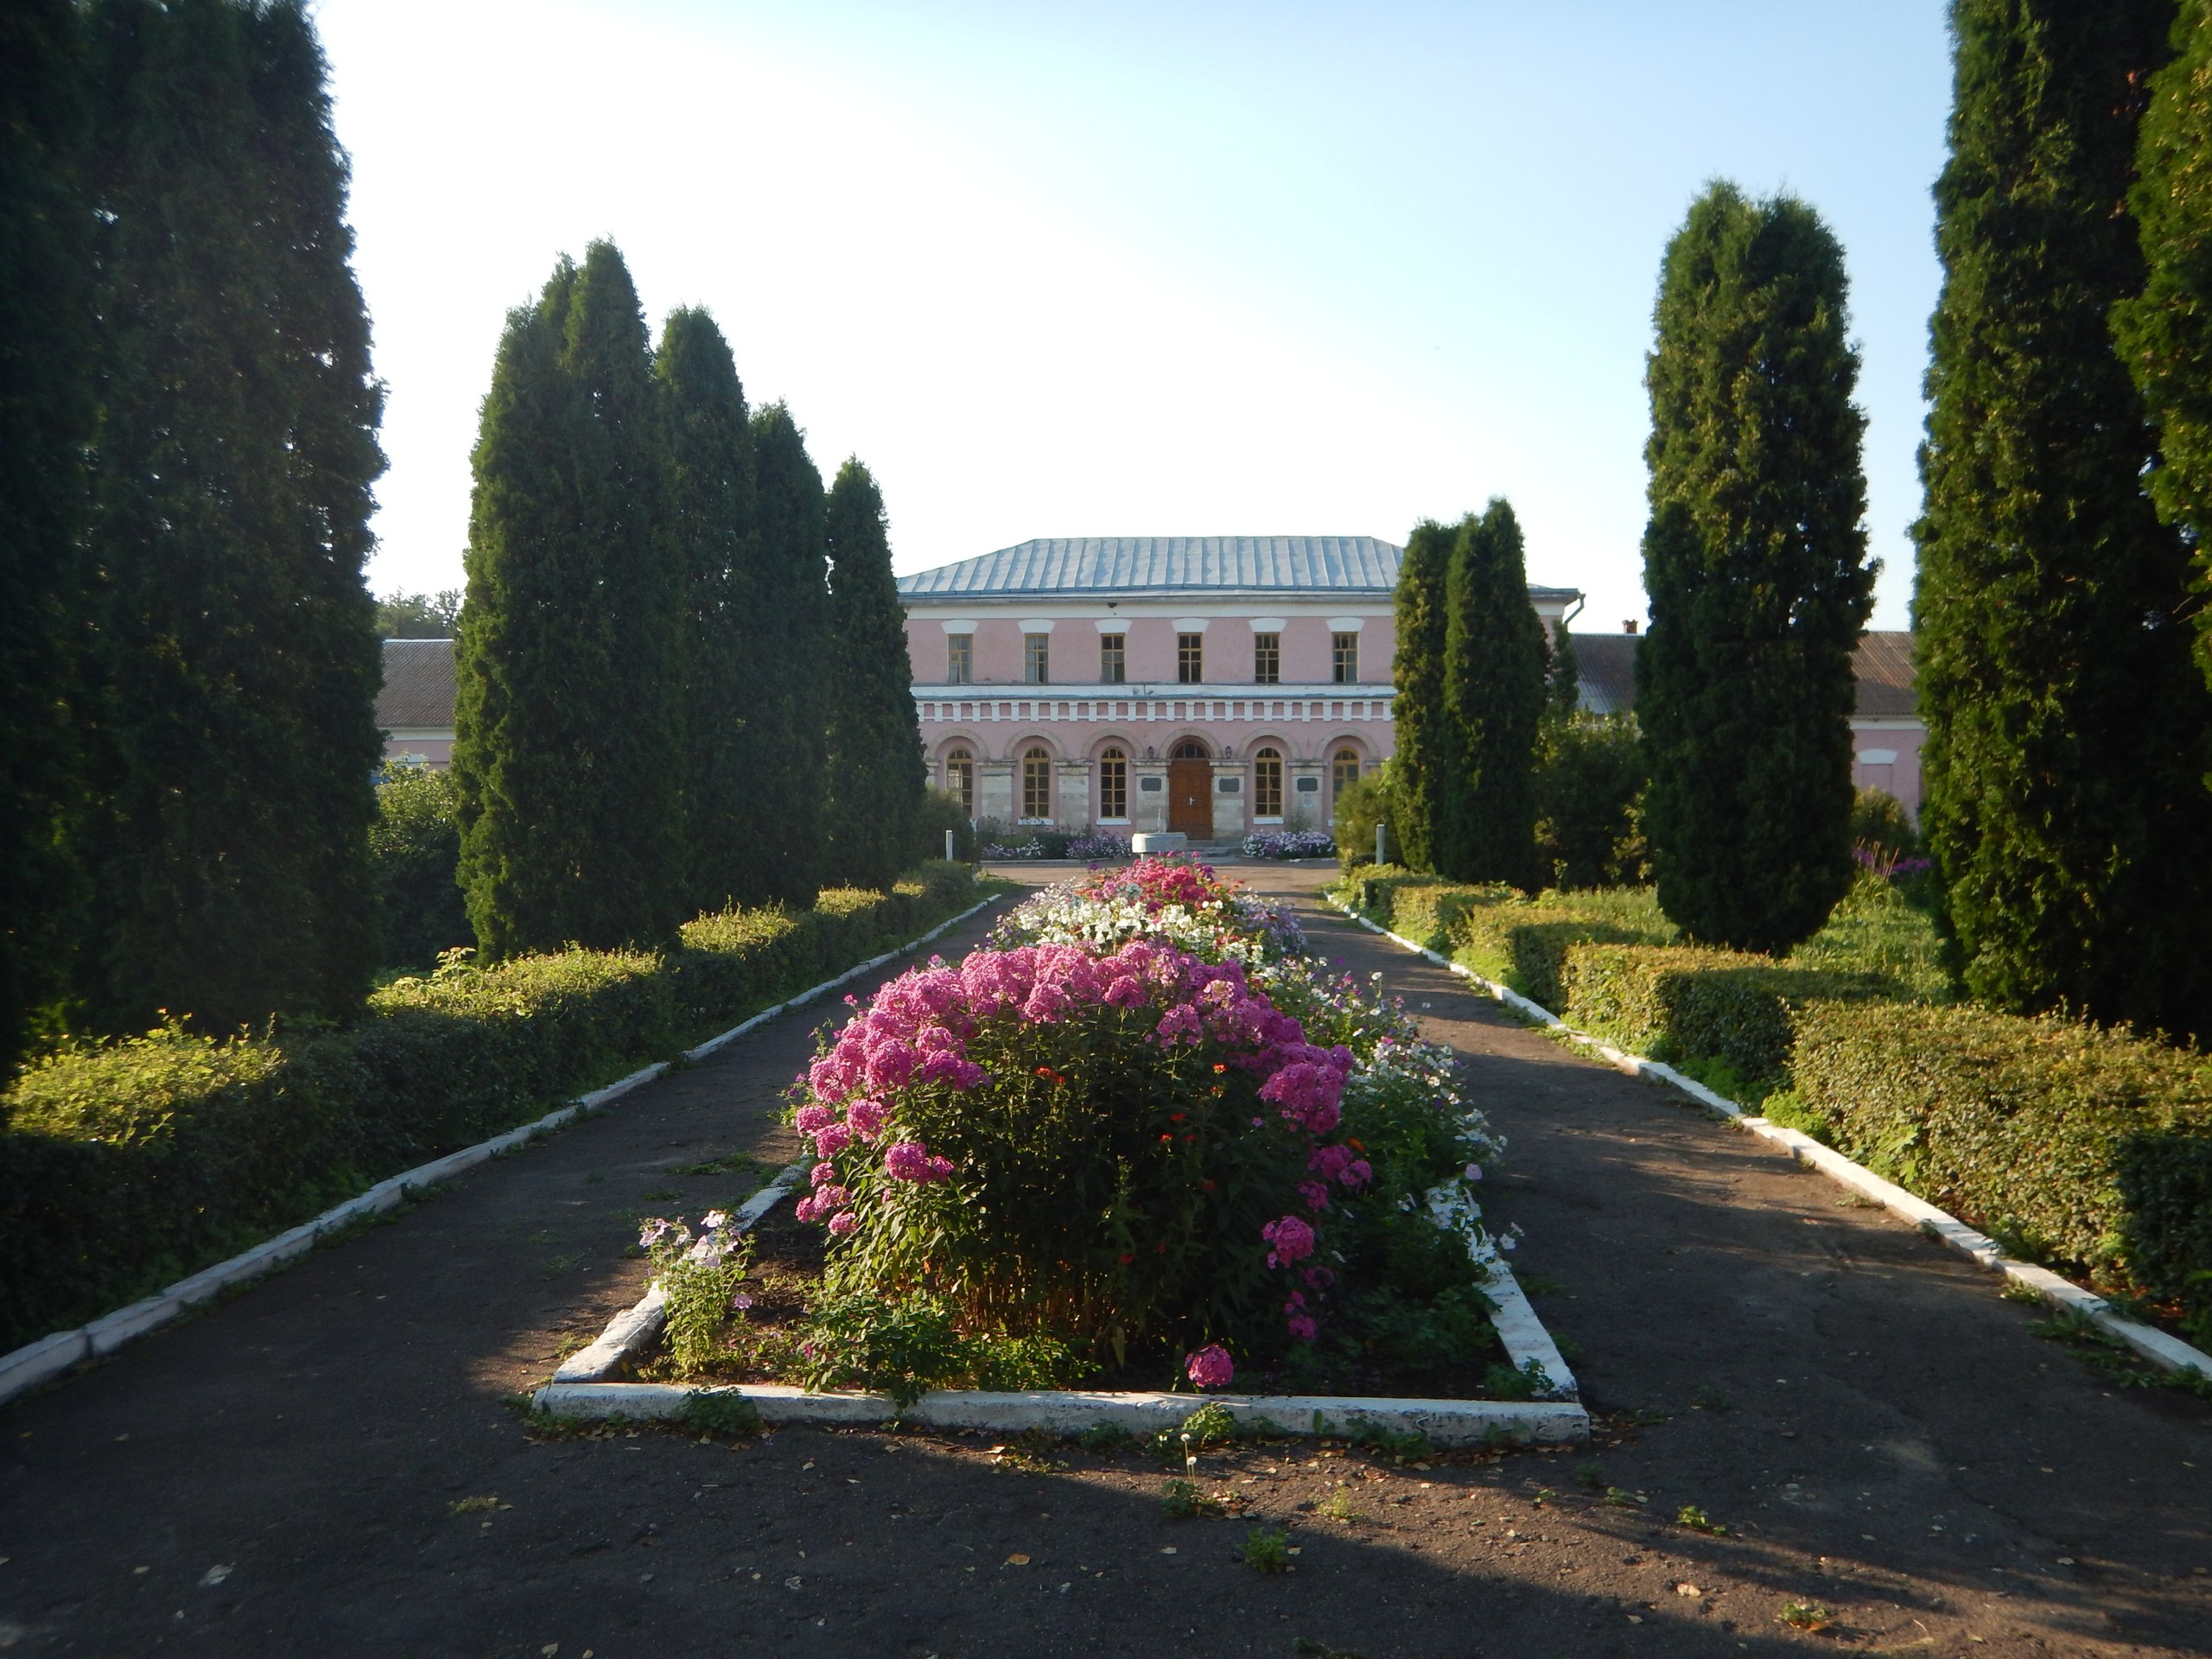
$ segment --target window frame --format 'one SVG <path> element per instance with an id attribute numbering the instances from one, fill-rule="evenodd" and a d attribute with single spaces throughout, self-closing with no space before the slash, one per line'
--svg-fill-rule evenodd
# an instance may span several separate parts
<path id="1" fill-rule="evenodd" d="M 1050 752 L 1041 745 L 1033 745 L 1023 752 L 1021 760 L 1022 815 L 1020 821 L 1024 823 L 1052 824 L 1052 764 Z M 1041 798 L 1042 812 L 1032 812 L 1031 808 Z"/>
<path id="2" fill-rule="evenodd" d="M 1177 632 L 1177 653 L 1178 683 L 1185 684 L 1204 683 L 1204 632 Z"/>
<path id="3" fill-rule="evenodd" d="M 1283 817 L 1284 763 L 1281 753 L 1271 746 L 1263 746 L 1252 753 L 1254 821 L 1281 820 Z"/>
<path id="4" fill-rule="evenodd" d="M 1339 798 L 1345 788 L 1357 782 L 1363 773 L 1363 764 L 1357 750 L 1348 745 L 1340 747 L 1331 753 L 1332 799 Z M 1351 764 L 1349 777 L 1345 773 L 1344 764 L 1348 758 Z"/>
<path id="5" fill-rule="evenodd" d="M 1339 684 L 1357 683 L 1359 632 L 1333 632 L 1332 637 L 1332 659 L 1333 683 Z"/>
<path id="6" fill-rule="evenodd" d="M 946 683 L 958 685 L 973 684 L 973 635 L 969 633 L 946 634 L 947 650 Z"/>
<path id="7" fill-rule="evenodd" d="M 1117 746 L 1110 746 L 1101 753 L 1098 760 L 1099 802 L 1099 819 L 1101 823 L 1124 823 L 1129 821 L 1128 794 L 1128 759 L 1125 751 Z"/>
<path id="8" fill-rule="evenodd" d="M 963 746 L 949 750 L 945 754 L 944 763 L 948 791 L 959 801 L 963 813 L 971 819 L 975 817 L 975 764 L 973 753 Z"/>
<path id="9" fill-rule="evenodd" d="M 1100 634 L 1100 683 L 1109 684 L 1126 683 L 1126 634 L 1116 632 Z"/>
<path id="10" fill-rule="evenodd" d="M 1255 632 L 1254 636 L 1254 683 L 1276 684 L 1281 683 L 1281 633 L 1276 632 Z"/>
<path id="11" fill-rule="evenodd" d="M 1024 632 L 1024 683 L 1044 684 L 1050 683 L 1050 634 L 1043 632 Z"/>

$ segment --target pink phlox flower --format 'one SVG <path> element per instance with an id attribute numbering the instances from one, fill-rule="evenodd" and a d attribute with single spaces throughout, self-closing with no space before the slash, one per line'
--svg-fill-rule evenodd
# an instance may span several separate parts
<path id="1" fill-rule="evenodd" d="M 828 1159 L 851 1144 L 854 1136 L 851 1130 L 844 1122 L 834 1122 L 816 1132 L 812 1138 L 817 1157 Z"/>
<path id="2" fill-rule="evenodd" d="M 1116 976 L 1107 987 L 1103 1000 L 1109 1007 L 1126 1007 L 1141 1005 L 1146 1000 L 1145 988 L 1139 979 L 1127 973 Z"/>
<path id="3" fill-rule="evenodd" d="M 925 1053 L 914 1077 L 921 1083 L 946 1082 L 959 1089 L 970 1089 L 983 1078 L 982 1070 L 955 1051 L 935 1051 Z"/>
<path id="4" fill-rule="evenodd" d="M 1074 1006 L 1074 1001 L 1066 990 L 1055 984 L 1041 982 L 1033 987 L 1022 1004 L 1021 1012 L 1025 1019 L 1035 1023 L 1050 1023 Z"/>
<path id="5" fill-rule="evenodd" d="M 1313 1318 L 1301 1313 L 1290 1316 L 1286 1322 L 1287 1333 L 1295 1339 L 1310 1342 L 1318 1338 L 1318 1325 Z"/>
<path id="6" fill-rule="evenodd" d="M 1316 1240 L 1314 1230 L 1306 1222 L 1294 1215 L 1287 1215 L 1262 1228 L 1262 1238 L 1273 1247 L 1268 1253 L 1268 1264 L 1270 1268 L 1287 1267 L 1313 1254 Z"/>
<path id="7" fill-rule="evenodd" d="M 1300 1270 L 1300 1277 L 1308 1287 L 1319 1292 L 1325 1289 L 1334 1283 L 1335 1275 L 1332 1269 L 1322 1265 L 1316 1265 Z"/>
<path id="8" fill-rule="evenodd" d="M 821 1209 L 817 1195 L 809 1194 L 798 1200 L 794 1206 L 794 1214 L 797 1219 L 802 1222 L 810 1222 L 816 1219 Z"/>
<path id="9" fill-rule="evenodd" d="M 926 1184 L 944 1179 L 951 1173 L 954 1166 L 950 1160 L 931 1154 L 924 1143 L 912 1141 L 896 1142 L 886 1151 L 884 1163 L 887 1173 L 895 1179 L 917 1184 Z"/>
<path id="10" fill-rule="evenodd" d="M 753 1299 L 747 1294 L 741 1292 L 733 1296 L 731 1304 L 734 1309 L 741 1313 L 751 1308 L 753 1305 Z"/>
<path id="11" fill-rule="evenodd" d="M 881 1102 L 867 1096 L 851 1102 L 847 1108 L 847 1123 L 856 1136 L 872 1142 L 882 1133 L 887 1116 L 887 1109 Z"/>
<path id="12" fill-rule="evenodd" d="M 858 1079 L 851 1065 L 834 1052 L 813 1062 L 809 1068 L 808 1085 L 812 1093 L 823 1100 L 840 1099 L 856 1084 Z"/>
<path id="13" fill-rule="evenodd" d="M 1163 1045 L 1172 1044 L 1179 1038 L 1195 1043 L 1201 1039 L 1202 1027 L 1198 1012 L 1186 1003 L 1179 1003 L 1164 1013 L 1155 1029 L 1153 1040 Z"/>
<path id="14" fill-rule="evenodd" d="M 1214 1343 L 1186 1357 L 1186 1373 L 1193 1383 L 1202 1389 L 1225 1387 L 1233 1380 L 1235 1370 L 1231 1357 L 1222 1345 Z"/>
<path id="15" fill-rule="evenodd" d="M 816 1164 L 810 1171 L 810 1183 L 812 1187 L 817 1189 L 834 1181 L 836 1174 L 836 1165 L 825 1160 Z"/>
<path id="16" fill-rule="evenodd" d="M 1309 1158 L 1308 1170 L 1315 1173 L 1325 1181 L 1338 1179 L 1345 1168 L 1352 1160 L 1353 1155 L 1349 1147 L 1340 1144 L 1317 1147 Z"/>
<path id="17" fill-rule="evenodd" d="M 867 1063 L 868 1079 L 872 1086 L 879 1090 L 896 1090 L 906 1084 L 912 1076 L 917 1062 L 916 1052 L 910 1044 L 899 1038 L 878 1039 L 868 1051 Z"/>
<path id="18" fill-rule="evenodd" d="M 836 1121 L 836 1112 L 828 1106 L 821 1104 L 810 1104 L 801 1108 L 796 1115 L 796 1127 L 800 1134 L 809 1135 Z"/>
<path id="19" fill-rule="evenodd" d="M 1296 1190 L 1303 1198 L 1309 1210 L 1317 1212 L 1327 1208 L 1330 1201 L 1329 1189 L 1323 1182 L 1309 1179 L 1299 1183 Z"/>
<path id="20" fill-rule="evenodd" d="M 851 1210 L 845 1210 L 830 1217 L 828 1225 L 829 1231 L 834 1236 L 842 1236 L 855 1230 L 859 1224 L 857 1217 Z"/>
<path id="21" fill-rule="evenodd" d="M 1370 1182 L 1374 1177 L 1370 1164 L 1366 1160 L 1355 1160 L 1344 1167 L 1338 1178 L 1346 1188 L 1356 1189 Z"/>

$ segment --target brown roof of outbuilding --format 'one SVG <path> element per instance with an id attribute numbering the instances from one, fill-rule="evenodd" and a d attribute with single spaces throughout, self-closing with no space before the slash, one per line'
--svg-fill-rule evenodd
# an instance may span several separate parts
<path id="1" fill-rule="evenodd" d="M 1915 684 L 1914 637 L 1909 631 L 1872 631 L 1863 635 L 1854 655 L 1855 714 L 1866 717 L 1910 717 L 1917 714 Z M 1581 707 L 1593 713 L 1607 714 L 1631 710 L 1635 704 L 1635 659 L 1642 635 L 1577 632 L 1570 635 L 1578 666 Z"/>
<path id="2" fill-rule="evenodd" d="M 454 724 L 456 690 L 453 639 L 386 639 L 382 649 L 383 683 L 376 702 L 376 721 L 385 730 L 446 730 Z"/>

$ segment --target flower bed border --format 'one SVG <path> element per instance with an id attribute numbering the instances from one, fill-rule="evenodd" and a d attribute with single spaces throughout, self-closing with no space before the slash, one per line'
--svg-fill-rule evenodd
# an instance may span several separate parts
<path id="1" fill-rule="evenodd" d="M 1618 1071 L 1673 1087 L 1737 1128 L 1783 1147 L 1796 1160 L 1876 1203 L 1960 1254 L 2031 1291 L 2055 1310 L 2078 1315 L 2158 1369 L 2212 1381 L 2212 1356 L 2168 1333 L 2120 1315 L 2103 1297 L 2043 1267 L 2009 1257 L 1995 1240 L 1799 1131 L 1772 1122 L 1661 1062 L 1630 1053 L 1573 1027 L 1529 998 L 1378 924 L 1331 893 L 1323 895 L 1327 903 L 1359 925 L 1466 979 L 1524 1016 L 1591 1050 Z"/>
<path id="2" fill-rule="evenodd" d="M 324 1237 L 394 1208 L 481 1163 L 538 1140 L 661 1076 L 671 1062 L 655 1062 L 524 1125 L 389 1178 L 357 1196 L 249 1249 L 196 1273 L 156 1294 L 77 1328 L 57 1332 L 0 1356 L 0 1403 L 61 1376 L 80 1363 L 105 1356 L 222 1293 L 257 1280 L 306 1255 Z M 922 935 L 804 990 L 684 1052 L 683 1058 L 696 1062 L 779 1015 L 914 950 L 1007 896 L 999 893 L 941 923 Z"/>
<path id="3" fill-rule="evenodd" d="M 664 1295 L 658 1285 L 612 1320 L 595 1341 L 565 1361 L 533 1397 L 532 1408 L 568 1421 L 663 1421 L 683 1417 L 696 1400 L 728 1399 L 749 1403 L 765 1422 L 874 1426 L 892 1419 L 917 1427 L 1014 1433 L 1035 1429 L 1070 1435 L 1102 1424 L 1142 1434 L 1174 1427 L 1202 1403 L 1221 1403 L 1242 1427 L 1271 1434 L 1334 1436 L 1364 1424 L 1398 1433 L 1420 1433 L 1439 1446 L 1483 1444 L 1502 1438 L 1535 1445 L 1586 1440 L 1591 1427 L 1571 1370 L 1506 1263 L 1492 1260 L 1485 1289 L 1497 1307 L 1492 1321 L 1516 1370 L 1533 1362 L 1541 1368 L 1555 1399 L 1529 1402 L 1469 1401 L 1382 1396 L 1208 1395 L 1157 1392 L 935 1390 L 902 1411 L 886 1395 L 855 1392 L 813 1392 L 784 1384 L 698 1385 L 619 1382 L 604 1380 L 659 1338 L 665 1319 Z M 806 1175 L 811 1163 L 804 1158 L 787 1166 L 734 1214 L 729 1231 L 744 1233 Z M 1464 1198 L 1432 1200 L 1431 1212 L 1440 1226 L 1451 1226 L 1467 1206 Z"/>

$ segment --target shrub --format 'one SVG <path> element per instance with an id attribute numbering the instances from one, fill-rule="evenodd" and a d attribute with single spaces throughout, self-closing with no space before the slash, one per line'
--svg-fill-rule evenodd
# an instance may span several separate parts
<path id="1" fill-rule="evenodd" d="M 748 912 L 701 918 L 686 927 L 683 947 L 668 954 L 573 950 L 482 967 L 464 960 L 379 989 L 353 1026 L 207 1039 L 173 1026 L 108 1045 L 67 1049 L 24 1071 L 0 1101 L 0 1260 L 36 1266 L 0 1279 L 0 1351 L 101 1313 L 292 1224 L 375 1180 L 512 1126 L 775 997 L 807 986 L 961 906 L 974 891 L 965 868 L 935 864 L 884 895 L 833 890 L 810 912 Z"/>
<path id="2" fill-rule="evenodd" d="M 1455 958 L 1481 976 L 1503 983 L 1548 1009 L 1558 1013 L 1566 998 L 1564 971 L 1568 950 L 1579 944 L 1662 944 L 1672 943 L 1675 930 L 1659 912 L 1650 889 L 1628 889 L 1599 893 L 1566 895 L 1551 890 L 1530 899 L 1512 899 L 1466 909 L 1459 919 Z"/>
<path id="3" fill-rule="evenodd" d="M 1332 820 L 1334 842 L 1341 868 L 1347 874 L 1357 867 L 1372 864 L 1377 825 L 1390 825 L 1386 849 L 1393 858 L 1402 856 L 1395 819 L 1400 809 L 1396 771 L 1388 760 L 1377 770 L 1355 780 L 1338 791 Z"/>
<path id="4" fill-rule="evenodd" d="M 1978 1008 L 1814 1002 L 1798 1014 L 1793 1075 L 1799 1100 L 1826 1140 L 1849 1156 L 2020 1249 L 2177 1304 L 2197 1341 L 2212 1337 L 2212 1062 L 2196 1052 L 2054 1016 L 2024 1018 Z"/>
<path id="5" fill-rule="evenodd" d="M 1921 839 L 1903 803 L 1886 791 L 1868 786 L 1857 790 L 1849 820 L 1849 836 L 1854 849 L 1865 851 L 1885 866 L 1892 865 L 1898 860 L 1918 855 L 1923 850 Z"/>
<path id="6" fill-rule="evenodd" d="M 1641 884 L 1647 879 L 1648 853 L 1642 830 L 1642 803 L 1649 779 L 1648 764 L 1633 714 L 1600 715 L 1580 711 L 1547 718 L 1540 734 L 1536 780 L 1538 854 L 1558 888 L 1580 889 Z"/>
<path id="7" fill-rule="evenodd" d="M 457 878 L 461 837 L 455 815 L 457 792 L 450 772 L 406 763 L 387 768 L 376 786 L 378 817 L 369 831 L 371 881 L 378 916 L 378 964 L 387 968 L 426 968 L 448 949 L 474 945 L 474 938 Z"/>
<path id="8" fill-rule="evenodd" d="M 920 843 L 914 855 L 922 859 L 943 859 L 945 832 L 953 832 L 955 857 L 959 862 L 974 863 L 979 845 L 975 824 L 963 808 L 958 798 L 947 791 L 932 786 L 926 790 L 918 816 Z"/>

